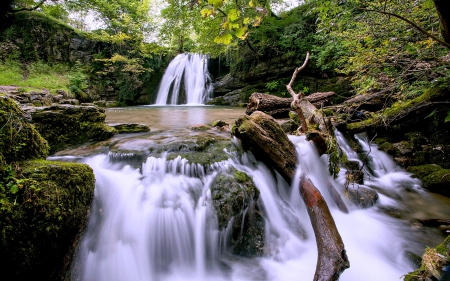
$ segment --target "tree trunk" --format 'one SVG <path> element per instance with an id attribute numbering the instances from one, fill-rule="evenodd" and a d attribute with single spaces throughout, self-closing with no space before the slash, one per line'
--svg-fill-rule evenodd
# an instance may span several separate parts
<path id="1" fill-rule="evenodd" d="M 283 98 L 267 94 L 261 93 L 253 93 L 249 99 L 249 103 L 247 107 L 246 114 L 249 115 L 256 111 L 261 111 L 274 117 L 287 117 L 290 110 L 292 110 L 291 103 L 292 105 L 293 98 Z M 328 98 L 336 94 L 333 92 L 317 92 L 303 98 L 316 106 L 320 106 L 320 104 L 328 102 Z"/>
<path id="2" fill-rule="evenodd" d="M 434 0 L 434 2 L 438 16 L 439 16 L 440 24 L 442 30 L 442 34 L 445 42 L 450 43 L 450 1 L 448 0 Z"/>
<path id="3" fill-rule="evenodd" d="M 313 281 L 333 281 L 338 280 L 341 273 L 350 266 L 343 242 L 337 230 L 332 216 L 324 199 L 318 190 L 314 186 L 309 179 L 302 179 L 299 188 L 300 193 L 307 207 L 307 210 L 314 230 L 318 252 L 318 258 L 315 275 Z"/>
<path id="4" fill-rule="evenodd" d="M 275 169 L 288 183 L 292 182 L 298 161 L 294 145 L 290 141 L 282 130 L 280 126 L 272 117 L 258 110 L 249 116 L 241 116 L 236 122 L 236 126 L 232 133 L 235 136 L 240 139 L 244 149 L 249 150 L 254 154 L 256 158 L 264 162 Z M 307 208 L 314 231 L 317 243 L 318 251 L 318 258 L 314 280 L 317 281 L 337 281 L 340 275 L 349 265 L 343 243 L 335 224 L 332 216 L 325 201 L 320 193 L 309 180 L 302 179 L 300 182 L 300 193 Z"/>

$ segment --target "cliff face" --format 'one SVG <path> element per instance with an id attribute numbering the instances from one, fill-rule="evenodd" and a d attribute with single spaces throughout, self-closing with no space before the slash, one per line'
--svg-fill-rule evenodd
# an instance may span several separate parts
<path id="1" fill-rule="evenodd" d="M 86 34 L 79 33 L 69 26 L 58 22 L 38 13 L 19 13 L 7 18 L 0 28 L 0 41 L 9 43 L 11 48 L 15 48 L 19 53 L 18 55 L 20 59 L 28 61 L 42 60 L 48 62 L 80 62 L 85 64 L 90 62 L 95 54 L 111 47 L 109 43 L 92 40 L 87 38 Z"/>

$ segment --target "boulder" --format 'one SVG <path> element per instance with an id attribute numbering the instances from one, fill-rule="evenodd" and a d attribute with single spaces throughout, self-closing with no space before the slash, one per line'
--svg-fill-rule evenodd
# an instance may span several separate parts
<path id="1" fill-rule="evenodd" d="M 16 179 L 9 178 L 9 189 L 1 193 L 2 197 L 0 204 L 0 224 L 1 234 L 0 261 L 2 265 L 2 275 L 8 280 L 62 280 L 69 268 L 79 236 L 85 229 L 87 214 L 93 198 L 95 183 L 93 171 L 89 166 L 84 164 L 52 162 L 41 160 L 33 160 L 21 164 L 20 169 L 16 171 Z"/>
<path id="2" fill-rule="evenodd" d="M 214 207 L 217 213 L 219 229 L 223 230 L 229 227 L 231 234 L 230 241 L 233 253 L 244 256 L 261 256 L 264 252 L 264 218 L 261 216 L 257 202 L 260 194 L 250 177 L 246 174 L 231 167 L 226 171 L 220 173 L 216 176 L 211 184 L 211 196 Z"/>
<path id="3" fill-rule="evenodd" d="M 135 133 L 148 132 L 151 130 L 150 129 L 147 125 L 131 123 L 123 123 L 119 124 L 109 124 L 107 125 L 115 129 L 116 129 L 119 134 L 126 133 Z"/>
<path id="4" fill-rule="evenodd" d="M 82 144 L 92 140 L 98 141 L 108 139 L 118 132 L 117 130 L 104 124 L 105 116 L 105 109 L 94 106 L 56 105 L 45 107 L 37 107 L 27 108 L 31 121 L 39 132 L 48 142 L 50 146 L 50 154 L 69 147 Z"/>
<path id="5" fill-rule="evenodd" d="M 346 190 L 345 193 L 350 200 L 351 201 L 356 205 L 362 208 L 368 208 L 376 204 L 377 201 L 379 197 L 378 193 L 370 188 L 358 185 L 353 186 L 351 183 Z"/>

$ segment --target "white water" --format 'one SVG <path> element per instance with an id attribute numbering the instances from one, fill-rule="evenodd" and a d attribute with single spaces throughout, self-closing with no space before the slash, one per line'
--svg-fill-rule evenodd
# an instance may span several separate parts
<path id="1" fill-rule="evenodd" d="M 175 105 L 179 104 L 179 98 L 183 86 L 186 94 L 186 104 L 193 105 L 205 104 L 211 96 L 213 90 L 210 76 L 207 67 L 207 57 L 203 55 L 184 53 L 176 56 L 170 63 L 167 68 L 161 81 L 157 96 L 156 105 Z"/>
<path id="2" fill-rule="evenodd" d="M 84 159 L 94 170 L 97 181 L 94 201 L 88 228 L 79 246 L 79 250 L 73 272 L 73 280 L 94 281 L 181 280 L 280 280 L 312 280 L 315 272 L 317 253 L 313 231 L 303 202 L 296 188 L 289 187 L 279 176 L 273 177 L 267 168 L 247 153 L 239 159 L 233 157 L 229 160 L 214 165 L 205 170 L 202 166 L 189 164 L 186 160 L 179 158 L 169 161 L 163 156 L 159 158 L 149 157 L 140 170 L 121 165 L 111 163 L 105 155 Z M 377 205 L 368 209 L 359 209 L 347 200 L 350 213 L 346 215 L 337 209 L 328 191 L 329 181 L 341 194 L 343 190 L 343 174 L 335 182 L 328 174 L 325 156 L 319 158 L 313 145 L 301 137 L 290 137 L 297 147 L 301 160 L 297 173 L 309 177 L 327 201 L 345 245 L 350 262 L 350 268 L 344 271 L 339 280 L 348 281 L 366 280 L 370 281 L 397 280 L 415 267 L 406 259 L 405 249 L 415 250 L 410 228 L 400 220 L 391 218 L 380 211 L 383 206 L 396 207 L 402 203 L 382 194 Z M 218 231 L 217 220 L 210 199 L 209 186 L 215 174 L 230 165 L 251 175 L 261 193 L 260 201 L 266 221 L 266 257 L 247 259 L 232 256 L 221 246 L 220 239 L 227 235 Z M 370 155 L 374 162 L 383 158 L 383 165 L 394 166 L 394 170 L 375 169 L 379 173 L 364 184 L 377 185 L 382 189 L 421 191 L 417 181 L 399 169 L 377 149 L 372 148 Z M 299 221 L 306 235 L 305 239 L 300 239 L 295 225 L 286 219 L 293 216 Z M 361 143 L 367 147 L 367 142 L 360 138 Z"/>

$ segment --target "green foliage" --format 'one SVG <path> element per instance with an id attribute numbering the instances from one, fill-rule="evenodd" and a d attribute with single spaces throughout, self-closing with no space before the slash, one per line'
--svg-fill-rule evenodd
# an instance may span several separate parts
<path id="1" fill-rule="evenodd" d="M 69 88 L 70 92 L 76 96 L 79 99 L 83 101 L 83 97 L 87 96 L 86 95 L 86 91 L 88 88 L 88 76 L 84 71 L 79 63 L 78 63 L 73 67 L 71 69 L 68 77 L 69 79 Z"/>
<path id="2" fill-rule="evenodd" d="M 135 99 L 138 90 L 143 84 L 141 77 L 152 70 L 144 67 L 142 59 L 138 58 L 131 58 L 117 54 L 114 54 L 111 58 L 105 59 L 95 59 L 100 65 L 100 69 L 95 73 L 104 81 L 111 81 L 111 79 L 115 79 L 115 83 L 118 89 L 118 94 L 119 102 L 126 104 L 132 104 Z"/>

